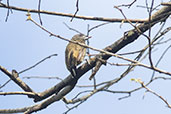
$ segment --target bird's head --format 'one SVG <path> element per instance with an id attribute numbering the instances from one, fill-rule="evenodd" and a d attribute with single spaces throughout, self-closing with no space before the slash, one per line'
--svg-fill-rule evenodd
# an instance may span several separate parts
<path id="1" fill-rule="evenodd" d="M 89 39 L 90 38 L 92 38 L 90 36 L 88 37 L 83 34 L 77 34 L 73 36 L 71 40 L 76 41 L 81 43 L 85 43 L 85 41 Z"/>

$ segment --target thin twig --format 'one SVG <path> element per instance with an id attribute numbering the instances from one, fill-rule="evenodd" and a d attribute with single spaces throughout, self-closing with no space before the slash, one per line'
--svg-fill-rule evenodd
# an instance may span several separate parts
<path id="1" fill-rule="evenodd" d="M 86 101 L 82 101 L 80 102 L 76 105 L 70 108 L 68 106 L 68 110 L 63 113 L 64 114 L 66 114 L 73 109 L 76 108 L 84 102 Z"/>
<path id="2" fill-rule="evenodd" d="M 10 8 L 9 7 L 9 0 L 7 0 L 7 6 L 8 8 L 6 17 L 5 22 L 7 22 L 9 15 Z"/>
<path id="3" fill-rule="evenodd" d="M 136 6 L 142 8 L 150 9 L 150 7 L 139 5 Z M 154 10 L 160 10 L 157 8 L 161 5 L 157 5 L 157 6 L 152 9 Z"/>
<path id="4" fill-rule="evenodd" d="M 20 74 L 29 70 L 35 67 L 46 60 L 54 56 L 57 56 L 57 54 L 53 54 L 43 59 L 32 66 L 25 69 L 19 72 L 18 74 Z"/>
<path id="5" fill-rule="evenodd" d="M 79 10 L 79 0 L 77 0 L 76 3 L 76 11 L 71 19 L 71 23 L 78 12 Z"/>
<path id="6" fill-rule="evenodd" d="M 130 4 L 124 4 L 116 6 L 118 7 L 124 7 L 122 6 L 130 8 L 136 1 L 137 0 L 132 1 Z"/>
<path id="7" fill-rule="evenodd" d="M 88 32 L 90 32 L 95 29 L 104 25 L 109 24 L 108 21 L 107 23 L 103 23 L 95 26 L 89 29 L 88 28 Z"/>
<path id="8" fill-rule="evenodd" d="M 143 84 L 145 83 L 140 80 L 136 81 L 139 82 L 142 86 L 144 88 L 149 92 L 160 98 L 168 107 L 169 108 L 171 108 L 171 106 L 167 101 L 166 99 L 165 99 L 160 95 L 148 88 L 145 84 Z"/>
<path id="9" fill-rule="evenodd" d="M 62 80 L 60 81 L 64 80 L 60 78 L 55 76 L 54 77 L 52 76 L 25 76 L 24 75 L 23 80 L 24 78 L 29 79 L 35 78 L 38 79 L 36 78 L 41 79 L 53 79 Z"/>
<path id="10" fill-rule="evenodd" d="M 11 80 L 10 78 L 9 80 L 4 83 L 4 84 L 0 86 L 0 89 L 7 85 Z"/>
<path id="11" fill-rule="evenodd" d="M 43 23 L 41 17 L 40 12 L 41 0 L 39 0 L 38 7 L 38 14 L 41 26 Z"/>
<path id="12" fill-rule="evenodd" d="M 128 52 L 119 54 L 117 54 L 122 56 L 125 55 L 136 54 L 141 52 L 145 50 L 139 50 L 137 51 Z"/>
<path id="13" fill-rule="evenodd" d="M 155 0 L 152 0 L 151 6 L 149 10 L 149 22 L 148 20 L 149 24 L 149 30 L 147 40 L 148 38 L 149 48 L 149 59 L 151 67 L 153 67 L 152 56 L 151 51 L 152 53 L 151 40 L 151 17 L 153 9 L 154 1 Z"/>
<path id="14" fill-rule="evenodd" d="M 155 66 L 156 68 L 158 65 L 159 64 L 166 53 L 171 47 L 171 45 L 169 46 L 165 49 L 165 50 L 161 55 L 161 56 L 157 62 Z M 151 82 L 154 76 L 155 72 L 154 70 L 151 78 Z"/>
<path id="15" fill-rule="evenodd" d="M 72 28 L 69 26 L 64 22 L 62 23 L 70 30 L 74 31 L 78 33 L 82 34 L 84 34 L 79 31 L 73 28 Z"/>

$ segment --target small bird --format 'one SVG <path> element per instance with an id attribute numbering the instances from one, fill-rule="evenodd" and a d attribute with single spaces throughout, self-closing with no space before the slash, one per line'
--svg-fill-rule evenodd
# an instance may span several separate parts
<path id="1" fill-rule="evenodd" d="M 66 48 L 65 53 L 65 61 L 67 69 L 68 69 L 73 77 L 75 77 L 77 74 L 77 66 L 83 61 L 86 54 L 86 48 L 77 44 L 76 44 L 69 42 Z M 77 34 L 73 36 L 71 40 L 73 41 L 77 41 L 77 42 L 85 44 L 85 41 L 91 37 L 87 37 L 83 34 Z"/>

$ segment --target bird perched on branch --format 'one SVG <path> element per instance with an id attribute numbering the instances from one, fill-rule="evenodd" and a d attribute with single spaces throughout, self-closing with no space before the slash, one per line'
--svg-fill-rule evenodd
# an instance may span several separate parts
<path id="1" fill-rule="evenodd" d="M 65 53 L 65 61 L 67 69 L 68 69 L 73 77 L 75 77 L 77 74 L 77 66 L 83 61 L 86 54 L 86 48 L 77 44 L 70 42 L 69 42 L 66 48 Z M 72 41 L 74 41 L 85 44 L 85 41 L 91 37 L 87 37 L 83 34 L 76 34 L 78 35 L 74 35 L 71 40 Z"/>

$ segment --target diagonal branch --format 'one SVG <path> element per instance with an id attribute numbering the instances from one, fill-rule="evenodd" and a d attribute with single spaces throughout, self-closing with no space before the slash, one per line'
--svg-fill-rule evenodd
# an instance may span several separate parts
<path id="1" fill-rule="evenodd" d="M 138 38 L 141 34 L 148 30 L 149 28 L 148 22 L 146 23 L 141 24 L 136 28 L 132 30 L 128 31 L 126 35 L 115 42 L 111 45 L 107 47 L 103 50 L 97 49 L 77 42 L 71 41 L 58 35 L 56 35 L 48 31 L 44 28 L 33 21 L 34 23 L 42 29 L 47 32 L 52 36 L 54 36 L 64 40 L 72 42 L 85 47 L 88 48 L 92 49 L 96 51 L 100 51 L 101 53 L 93 58 L 89 59 L 89 62 L 87 62 L 78 68 L 78 74 L 75 80 L 70 75 L 62 81 L 53 87 L 49 89 L 48 89 L 44 92 L 40 93 L 40 96 L 33 100 L 36 102 L 46 98 L 51 95 L 55 93 L 60 93 L 60 90 L 69 84 L 76 80 L 77 80 L 84 74 L 95 66 L 97 61 L 96 57 L 98 57 L 99 59 L 99 55 L 101 59 L 107 60 L 112 56 L 114 56 L 125 60 L 136 64 L 137 65 L 145 67 L 149 69 L 155 70 L 155 71 L 169 75 L 171 75 L 171 73 L 163 71 L 155 67 L 152 67 L 141 63 L 135 60 L 131 60 L 118 55 L 114 54 L 115 53 Z M 171 7 L 163 7 L 162 9 L 157 12 L 152 16 L 151 23 L 151 27 L 157 23 L 162 21 L 166 20 L 170 13 L 168 13 L 171 9 Z M 139 32 L 140 30 L 141 32 L 141 33 Z M 137 29 L 138 27 L 138 31 Z"/>
<path id="2" fill-rule="evenodd" d="M 165 21 L 171 13 L 171 7 L 163 7 L 162 9 L 156 12 L 156 13 L 151 16 L 150 25 L 149 27 L 149 22 L 146 22 L 139 25 L 140 26 L 135 27 L 135 29 L 131 30 L 126 33 L 125 34 L 124 36 L 117 41 L 111 45 L 105 48 L 104 50 L 110 52 L 115 53 L 121 49 L 135 40 L 142 34 L 148 30 L 150 30 L 148 29 L 156 24 L 156 23 Z M 101 59 L 107 60 L 108 59 L 112 56 L 110 55 L 103 55 L 105 56 L 101 56 Z M 153 69 L 151 66 L 147 68 L 152 69 L 154 70 L 155 68 Z M 138 62 L 133 61 L 129 61 L 131 62 L 136 63 Z M 141 65 L 138 64 L 139 66 L 143 65 L 140 63 Z M 100 67 L 99 63 L 98 66 L 99 67 Z M 128 21 L 130 22 L 131 21 L 127 20 Z M 170 72 L 169 75 L 171 75 Z M 101 65 L 103 64 L 102 62 Z M 160 70 L 159 72 L 161 73 Z"/>
<path id="3" fill-rule="evenodd" d="M 25 91 L 28 92 L 35 92 L 27 85 L 18 77 L 18 73 L 14 70 L 11 72 L 13 73 L 11 73 L 1 66 L 0 65 L 0 70 L 8 76 L 9 76 L 10 80 L 11 79 Z"/>
<path id="4" fill-rule="evenodd" d="M 99 55 L 94 57 L 94 58 L 89 59 L 89 62 L 87 62 L 78 68 L 78 75 L 74 78 L 70 75 L 59 83 L 57 84 L 53 87 L 39 94 L 39 97 L 37 97 L 33 100 L 36 101 L 34 102 L 42 100 L 50 96 L 52 96 L 51 97 L 47 99 L 42 103 L 44 104 L 38 105 L 39 106 L 33 108 L 33 107 L 26 111 L 29 111 L 25 113 L 37 112 L 36 111 L 46 108 L 49 105 L 56 101 L 58 101 L 61 99 L 72 90 L 77 82 L 77 80 L 83 76 L 86 72 L 90 70 L 95 66 L 98 59 L 96 59 L 96 57 L 100 58 L 104 60 L 108 60 L 110 57 L 114 56 L 128 61 L 147 68 L 166 74 L 171 75 L 171 73 L 163 71 L 155 67 L 152 68 L 152 67 L 141 63 L 137 61 L 128 59 L 113 53 L 119 52 L 118 51 L 134 41 L 143 33 L 147 31 L 150 27 L 154 26 L 156 23 L 164 21 L 169 17 L 171 9 L 171 7 L 167 6 L 168 7 L 164 7 L 151 16 L 151 26 L 149 26 L 149 22 L 145 22 L 136 27 L 136 28 L 129 31 L 121 38 L 120 39 L 109 46 L 102 50 L 90 47 L 77 42 L 72 42 L 77 44 L 100 52 L 100 54 Z M 45 29 L 43 29 L 47 32 L 48 32 L 51 36 L 56 36 L 50 32 Z M 110 83 L 109 85 L 119 80 L 117 79 Z M 71 42 L 70 40 L 64 39 L 63 40 L 69 41 Z M 59 35 L 56 35 L 57 36 L 62 39 Z M 45 101 L 49 101 L 48 103 L 46 102 Z M 0 6 L 1 8 L 1 3 Z"/>

